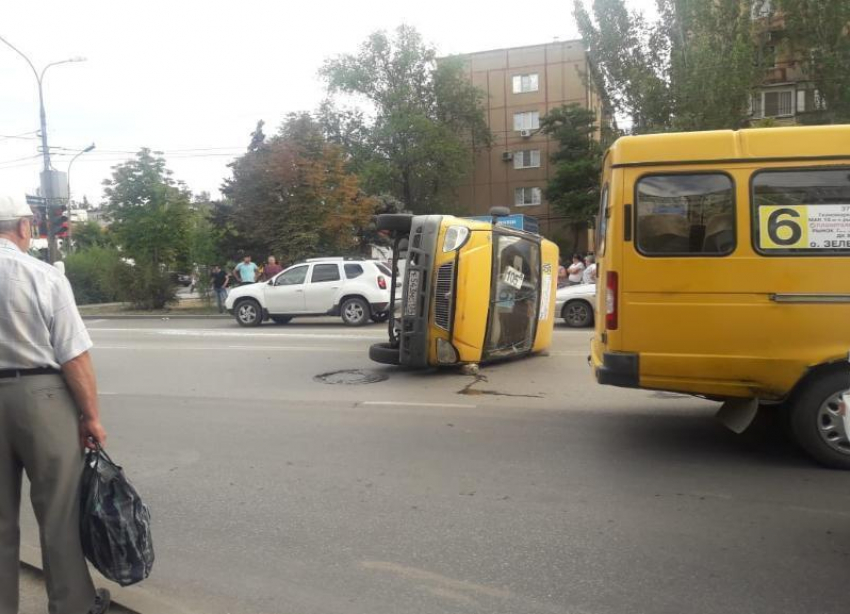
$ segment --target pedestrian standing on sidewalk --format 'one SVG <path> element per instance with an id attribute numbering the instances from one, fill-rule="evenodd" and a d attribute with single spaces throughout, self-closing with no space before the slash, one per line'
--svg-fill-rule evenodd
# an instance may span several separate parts
<path id="1" fill-rule="evenodd" d="M 220 266 L 215 265 L 210 276 L 213 288 L 216 296 L 219 313 L 224 313 L 224 304 L 227 297 L 227 287 L 229 283 L 230 277 Z"/>
<path id="2" fill-rule="evenodd" d="M 17 199 L 0 196 L 0 614 L 17 614 L 19 602 L 19 517 L 23 469 L 30 480 L 30 496 L 39 527 L 50 614 L 102 614 L 109 608 L 109 592 L 103 589 L 95 591 L 82 550 L 79 525 L 79 486 L 84 463 L 83 448 L 106 444 L 106 433 L 100 421 L 95 375 L 89 350 L 93 345 L 75 304 L 69 281 L 56 268 L 27 255 L 32 234 L 32 211 Z"/>
<path id="3" fill-rule="evenodd" d="M 577 285 L 582 283 L 582 278 L 585 267 L 584 263 L 578 254 L 574 254 L 572 257 L 572 264 L 567 268 L 568 278 L 568 286 Z"/>
<path id="4" fill-rule="evenodd" d="M 268 281 L 283 270 L 281 266 L 277 262 L 276 258 L 273 256 L 269 256 L 266 264 L 263 269 L 262 278 L 264 281 Z"/>
<path id="5" fill-rule="evenodd" d="M 258 268 L 256 264 L 251 261 L 251 255 L 246 255 L 241 263 L 234 268 L 234 275 L 239 282 L 243 284 L 248 283 L 253 283 L 256 281 L 258 273 Z"/>

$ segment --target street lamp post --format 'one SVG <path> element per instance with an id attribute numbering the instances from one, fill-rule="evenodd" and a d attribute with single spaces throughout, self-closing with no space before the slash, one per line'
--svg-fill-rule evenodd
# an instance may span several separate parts
<path id="1" fill-rule="evenodd" d="M 72 251 L 72 233 L 73 225 L 71 201 L 71 171 L 73 164 L 78 157 L 95 149 L 95 144 L 93 143 L 75 154 L 71 159 L 68 166 L 67 175 L 67 190 L 68 198 L 67 202 L 68 214 L 67 251 L 69 255 Z"/>
<path id="2" fill-rule="evenodd" d="M 64 60 L 49 63 L 43 67 L 40 73 L 30 59 L 21 51 L 7 40 L 0 36 L 0 40 L 25 60 L 30 67 L 36 79 L 38 87 L 43 166 L 43 171 L 41 175 L 41 195 L 45 200 L 44 212 L 49 222 L 49 211 L 54 199 L 60 196 L 54 194 L 54 183 L 51 172 L 50 154 L 48 144 L 46 116 L 43 92 L 43 81 L 45 73 L 50 67 L 62 64 L 86 61 L 81 57 L 75 57 Z M 48 257 L 51 263 L 57 260 L 58 254 L 55 233 L 48 222 Z"/>

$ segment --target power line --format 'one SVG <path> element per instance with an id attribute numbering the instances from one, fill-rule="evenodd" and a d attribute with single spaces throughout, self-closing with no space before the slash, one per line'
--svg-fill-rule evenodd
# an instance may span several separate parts
<path id="1" fill-rule="evenodd" d="M 27 140 L 30 139 L 37 139 L 41 137 L 36 136 L 27 136 L 30 135 L 34 135 L 38 133 L 38 129 L 34 131 L 30 131 L 15 135 L 0 135 L 0 140 L 13 139 Z"/>

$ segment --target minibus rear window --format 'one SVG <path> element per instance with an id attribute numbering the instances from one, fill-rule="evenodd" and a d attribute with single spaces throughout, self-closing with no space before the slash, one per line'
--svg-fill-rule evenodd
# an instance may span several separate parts
<path id="1" fill-rule="evenodd" d="M 754 244 L 757 251 L 766 255 L 824 255 L 850 253 L 850 168 L 826 168 L 760 171 L 752 177 L 753 224 Z"/>
<path id="2" fill-rule="evenodd" d="M 649 175 L 641 178 L 636 187 L 636 245 L 639 252 L 648 256 L 721 256 L 731 254 L 736 246 L 734 185 L 729 175 L 719 173 Z"/>

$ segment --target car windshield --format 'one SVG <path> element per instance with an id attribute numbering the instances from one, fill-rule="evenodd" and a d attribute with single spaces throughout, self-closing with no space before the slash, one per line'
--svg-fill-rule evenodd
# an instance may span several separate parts
<path id="1" fill-rule="evenodd" d="M 485 354 L 488 359 L 511 356 L 529 350 L 533 342 L 538 302 L 540 266 L 540 247 L 538 243 L 525 238 L 507 234 L 494 233 L 494 255 L 493 278 L 488 330 L 485 342 Z"/>

